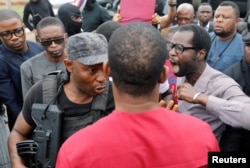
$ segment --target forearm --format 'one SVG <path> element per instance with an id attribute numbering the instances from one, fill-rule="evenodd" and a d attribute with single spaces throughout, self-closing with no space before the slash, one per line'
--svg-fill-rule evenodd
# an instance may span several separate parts
<path id="1" fill-rule="evenodd" d="M 161 29 L 162 28 L 165 28 L 169 26 L 174 20 L 176 15 L 176 6 L 168 6 L 168 14 L 163 16 L 162 17 L 160 24 Z M 171 4 L 176 4 L 176 1 L 174 0 L 169 0 L 168 3 Z"/>
<path id="2" fill-rule="evenodd" d="M 14 127 L 10 133 L 8 140 L 8 146 L 10 158 L 12 166 L 12 168 L 21 168 L 25 167 L 24 164 L 23 160 L 21 158 L 18 154 L 16 146 L 17 143 L 27 139 L 33 130 L 33 127 L 28 124 L 23 117 L 22 111 L 18 117 L 14 126 Z"/>
<path id="3" fill-rule="evenodd" d="M 10 134 L 9 136 L 8 143 L 9 154 L 11 162 L 11 167 L 14 168 L 20 168 L 25 167 L 24 164 L 24 163 L 20 156 L 18 155 L 16 146 L 17 142 L 18 142 L 22 141 L 26 139 L 25 137 L 20 135 L 15 129 L 13 129 Z"/>
<path id="4" fill-rule="evenodd" d="M 208 111 L 219 118 L 225 123 L 233 127 L 238 127 L 250 130 L 250 115 L 249 111 L 250 107 L 250 101 L 248 102 L 247 102 L 242 99 L 241 98 L 241 102 L 232 100 L 226 100 L 218 98 L 213 96 L 209 96 L 208 99 L 207 103 L 207 107 L 206 107 Z"/>

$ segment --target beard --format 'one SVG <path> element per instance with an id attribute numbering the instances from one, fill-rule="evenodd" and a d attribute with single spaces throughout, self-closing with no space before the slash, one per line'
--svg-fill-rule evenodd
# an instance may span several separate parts
<path id="1" fill-rule="evenodd" d="M 220 31 L 221 32 L 214 31 L 216 35 L 222 38 L 224 38 L 229 36 L 233 33 L 232 32 Z"/>

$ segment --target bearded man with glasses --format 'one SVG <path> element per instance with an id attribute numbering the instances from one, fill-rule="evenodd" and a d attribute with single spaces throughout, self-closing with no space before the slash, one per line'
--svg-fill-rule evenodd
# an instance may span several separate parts
<path id="1" fill-rule="evenodd" d="M 221 141 L 222 134 L 225 130 L 225 125 L 227 124 L 233 127 L 242 128 L 250 130 L 250 115 L 249 111 L 250 107 L 250 99 L 242 90 L 239 84 L 236 83 L 233 79 L 221 72 L 211 67 L 206 61 L 211 45 L 211 40 L 207 31 L 203 28 L 194 24 L 188 24 L 179 27 L 177 31 L 173 36 L 170 43 L 167 44 L 167 49 L 169 52 L 169 58 L 172 65 L 172 71 L 177 77 L 177 86 L 178 108 L 179 112 L 188 114 L 196 117 L 208 123 L 211 127 L 219 143 Z"/>
<path id="2" fill-rule="evenodd" d="M 34 56 L 33 58 L 26 61 L 21 65 L 21 75 L 22 89 L 23 97 L 25 97 L 27 93 L 31 86 L 40 80 L 48 73 L 53 71 L 60 70 L 65 71 L 65 67 L 63 61 L 66 57 L 65 45 L 67 40 L 67 35 L 65 32 L 64 24 L 57 18 L 53 17 L 46 17 L 39 22 L 37 26 L 37 31 L 38 35 L 37 38 L 39 42 L 43 47 L 45 51 Z"/>
<path id="3" fill-rule="evenodd" d="M 23 102 L 21 83 L 20 76 L 20 66 L 23 62 L 37 54 L 43 51 L 43 48 L 37 43 L 29 41 L 26 41 L 26 37 L 21 17 L 14 11 L 9 9 L 2 9 L 0 12 L 0 39 L 3 43 L 0 47 L 0 103 L 2 103 L 6 106 L 8 117 L 8 121 L 9 129 L 11 130 L 16 120 L 16 119 L 22 108 Z"/>

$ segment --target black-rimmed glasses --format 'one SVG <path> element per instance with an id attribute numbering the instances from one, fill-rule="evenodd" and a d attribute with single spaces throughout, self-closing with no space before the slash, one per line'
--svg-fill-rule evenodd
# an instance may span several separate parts
<path id="1" fill-rule="evenodd" d="M 61 38 L 57 38 L 48 40 L 40 41 L 41 44 L 46 47 L 50 46 L 52 43 L 53 42 L 56 44 L 62 44 L 64 41 L 64 37 L 59 37 Z"/>
<path id="2" fill-rule="evenodd" d="M 196 47 L 185 47 L 181 44 L 174 44 L 170 42 L 166 42 L 167 50 L 169 51 L 173 49 L 174 48 L 176 52 L 176 53 L 181 54 L 185 51 L 183 50 L 190 49 L 196 49 Z"/>
<path id="3" fill-rule="evenodd" d="M 22 26 L 21 28 L 17 28 L 11 31 L 5 31 L 0 33 L 0 35 L 3 39 L 8 40 L 12 38 L 13 37 L 13 33 L 16 37 L 20 37 L 24 35 L 24 29 Z"/>

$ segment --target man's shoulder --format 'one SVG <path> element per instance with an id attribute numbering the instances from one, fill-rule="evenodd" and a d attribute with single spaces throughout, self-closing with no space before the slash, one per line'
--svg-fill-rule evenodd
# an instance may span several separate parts
<path id="1" fill-rule="evenodd" d="M 172 124 L 176 124 L 175 128 L 183 129 L 188 130 L 193 130 L 195 128 L 199 130 L 204 130 L 204 129 L 212 131 L 209 125 L 205 122 L 198 118 L 190 115 L 188 114 L 180 113 L 171 111 L 167 111 L 168 118 L 174 123 Z M 166 120 L 168 120 L 167 118 Z"/>
<path id="2" fill-rule="evenodd" d="M 213 31 L 209 33 L 209 35 L 212 41 L 212 44 L 216 39 L 216 35 L 214 31 Z"/>
<path id="3" fill-rule="evenodd" d="M 43 79 L 37 82 L 33 85 L 32 86 L 30 90 L 30 92 L 35 92 L 33 93 L 42 91 L 42 89 Z"/>
<path id="4" fill-rule="evenodd" d="M 230 80 L 231 82 L 232 79 L 224 73 L 218 70 L 211 67 L 207 64 L 207 66 L 204 72 L 203 71 L 204 76 L 203 74 L 200 78 L 203 78 L 210 81 L 210 82 L 214 82 L 219 81 L 219 83 L 223 83 L 228 80 Z M 224 80 L 226 81 L 221 81 Z"/>
<path id="5" fill-rule="evenodd" d="M 202 79 L 208 80 L 208 84 L 212 86 L 212 88 L 215 88 L 217 92 L 218 91 L 225 91 L 226 89 L 231 87 L 232 86 L 239 86 L 239 84 L 233 79 L 231 77 L 224 73 L 210 67 L 209 66 L 209 71 L 204 75 L 203 76 L 204 78 Z M 210 78 L 207 78 L 208 77 Z"/>
<path id="6" fill-rule="evenodd" d="M 42 53 L 39 53 L 32 57 L 27 60 L 21 64 L 21 68 L 24 67 L 31 65 L 35 62 L 46 59 L 46 57 L 44 57 L 44 52 L 40 52 Z"/>
<path id="7" fill-rule="evenodd" d="M 242 35 L 238 33 L 236 33 L 235 37 L 234 44 L 236 44 L 240 46 L 242 46 L 242 49 L 241 49 L 243 52 L 243 46 L 244 44 L 242 39 Z"/>
<path id="8" fill-rule="evenodd" d="M 53 99 L 54 96 L 57 91 L 57 87 L 54 86 L 57 85 L 57 80 L 53 78 L 48 79 L 46 76 L 43 79 L 37 82 L 33 85 L 32 86 L 27 94 L 30 95 L 27 97 L 31 97 L 28 99 L 32 99 L 34 98 L 36 103 L 46 103 Z M 42 100 L 45 99 L 46 97 L 46 100 Z M 52 82 L 54 81 L 55 83 Z"/>
<path id="9" fill-rule="evenodd" d="M 242 61 L 243 60 L 239 61 L 230 66 L 226 69 L 225 69 L 224 73 L 229 76 L 231 76 L 236 73 L 238 73 L 241 69 Z"/>

